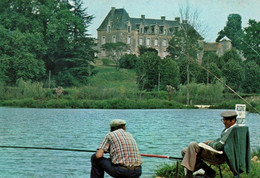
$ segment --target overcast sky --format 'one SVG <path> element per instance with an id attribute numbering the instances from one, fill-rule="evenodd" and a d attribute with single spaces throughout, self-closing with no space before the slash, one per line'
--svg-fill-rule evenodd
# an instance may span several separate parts
<path id="1" fill-rule="evenodd" d="M 255 19 L 256 21 L 260 21 L 260 0 L 83 0 L 84 7 L 87 7 L 87 11 L 88 15 L 92 15 L 95 17 L 92 21 L 92 23 L 89 28 L 89 32 L 93 37 L 97 37 L 97 32 L 96 30 L 102 22 L 112 7 L 120 8 L 124 8 L 128 13 L 130 17 L 135 17 L 140 18 L 143 13 L 146 18 L 160 19 L 162 16 L 166 16 L 166 20 L 174 20 L 175 17 L 179 16 L 179 11 L 180 7 L 184 7 L 188 4 L 191 9 L 196 9 L 200 11 L 200 21 L 207 26 L 207 36 L 205 36 L 205 40 L 209 42 L 214 42 L 217 37 L 217 33 L 222 30 L 226 23 L 228 15 L 233 13 L 240 14 L 242 18 L 242 26 L 244 27 L 248 26 L 248 19 Z"/>

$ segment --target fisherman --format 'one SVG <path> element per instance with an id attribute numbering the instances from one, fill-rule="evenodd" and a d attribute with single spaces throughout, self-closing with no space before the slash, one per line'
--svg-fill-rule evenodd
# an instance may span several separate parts
<path id="1" fill-rule="evenodd" d="M 115 119 L 110 122 L 110 131 L 104 138 L 97 149 L 96 153 L 92 155 L 91 160 L 92 167 L 91 168 L 91 178 L 104 178 L 104 171 L 113 177 L 136 178 L 140 177 L 142 172 L 141 163 L 142 165 L 142 160 L 135 140 L 132 135 L 128 132 L 126 132 L 126 121 L 119 119 Z M 108 151 L 110 155 L 110 159 L 103 157 L 104 153 L 108 153 Z"/>
<path id="2" fill-rule="evenodd" d="M 200 159 L 206 158 L 208 160 L 223 159 L 223 157 L 217 157 L 212 154 L 212 152 L 207 152 L 198 145 L 198 143 L 192 142 L 191 142 L 188 147 L 182 150 L 183 160 L 181 164 L 183 166 L 187 169 L 187 172 L 186 177 L 188 178 L 193 177 L 193 172 L 194 172 L 202 168 L 205 172 L 205 175 L 209 177 L 214 177 L 216 173 L 216 172 Z M 206 141 L 205 144 L 208 145 L 214 149 L 219 151 L 223 151 L 225 143 L 233 127 L 236 126 L 236 121 L 237 113 L 234 111 L 226 111 L 222 113 L 221 112 L 222 120 L 222 121 L 225 127 L 221 134 L 221 137 L 213 141 Z"/>

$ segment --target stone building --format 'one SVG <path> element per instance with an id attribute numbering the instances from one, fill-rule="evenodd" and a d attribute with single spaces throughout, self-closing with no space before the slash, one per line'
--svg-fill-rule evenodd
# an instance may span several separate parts
<path id="1" fill-rule="evenodd" d="M 223 38 L 218 42 L 214 42 L 206 43 L 204 45 L 204 52 L 206 51 L 211 52 L 215 52 L 218 56 L 219 57 L 223 56 L 226 51 L 231 50 L 232 46 L 231 40 L 229 38 L 225 37 Z"/>
<path id="2" fill-rule="evenodd" d="M 102 49 L 102 45 L 106 43 L 112 43 L 121 42 L 126 43 L 129 47 L 127 53 L 131 54 L 135 54 L 139 57 L 139 52 L 138 47 L 142 45 L 148 48 L 154 48 L 158 51 L 158 55 L 162 58 L 167 55 L 167 51 L 168 43 L 174 34 L 178 29 L 188 25 L 186 19 L 181 22 L 179 17 L 177 17 L 173 20 L 166 20 L 166 16 L 161 16 L 161 19 L 147 19 L 144 14 L 139 18 L 131 18 L 124 8 L 118 9 L 112 7 L 110 11 L 101 24 L 97 30 L 97 48 L 99 52 L 97 57 L 101 58 L 108 57 L 108 52 L 104 49 Z"/>

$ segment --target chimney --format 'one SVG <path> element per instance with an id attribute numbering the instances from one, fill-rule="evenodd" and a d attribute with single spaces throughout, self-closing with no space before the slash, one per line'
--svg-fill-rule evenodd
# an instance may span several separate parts
<path id="1" fill-rule="evenodd" d="M 180 17 L 175 17 L 175 21 L 180 22 Z"/>
<path id="2" fill-rule="evenodd" d="M 141 19 L 145 20 L 143 19 L 145 19 L 145 15 L 141 15 Z"/>
<path id="3" fill-rule="evenodd" d="M 165 16 L 161 16 L 161 20 L 165 20 L 167 18 Z"/>
<path id="4" fill-rule="evenodd" d="M 111 10 L 114 11 L 115 11 L 116 8 L 115 7 L 111 7 Z"/>
<path id="5" fill-rule="evenodd" d="M 184 24 L 187 24 L 188 20 L 182 20 L 183 25 Z"/>

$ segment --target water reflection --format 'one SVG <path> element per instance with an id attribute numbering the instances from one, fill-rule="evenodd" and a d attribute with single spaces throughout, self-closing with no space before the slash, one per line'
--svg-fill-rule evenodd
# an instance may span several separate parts
<path id="1" fill-rule="evenodd" d="M 109 121 L 118 117 L 127 121 L 127 131 L 131 132 L 136 139 L 141 153 L 167 155 L 179 157 L 181 149 L 187 146 L 190 141 L 195 141 L 200 142 L 218 137 L 224 125 L 220 122 L 220 113 L 224 110 L 123 110 L 109 110 L 87 109 L 36 109 L 6 108 L 0 107 L 0 139 L 1 145 L 31 146 L 44 147 L 72 148 L 79 149 L 95 150 L 105 134 L 109 131 Z M 71 152 L 61 151 L 33 150 L 15 149 L 0 149 L 0 177 L 35 177 L 89 177 L 90 169 L 90 157 L 92 153 Z M 258 128 L 260 127 L 260 122 L 258 114 L 247 113 L 246 125 L 250 127 L 251 147 L 255 148 L 260 145 Z M 170 163 L 171 161 L 167 159 L 142 157 L 144 161 L 143 168 L 143 177 L 152 177 L 154 169 L 164 163 Z"/>

